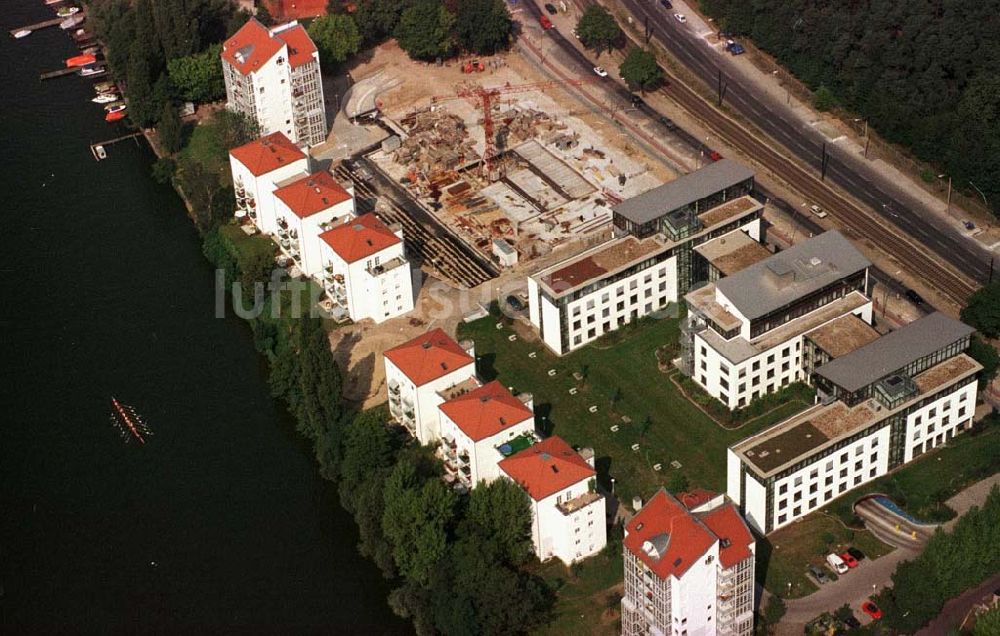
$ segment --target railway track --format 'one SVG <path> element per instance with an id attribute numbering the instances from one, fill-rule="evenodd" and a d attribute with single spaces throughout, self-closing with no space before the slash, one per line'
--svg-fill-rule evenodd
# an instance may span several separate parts
<path id="1" fill-rule="evenodd" d="M 754 159 L 774 174 L 782 178 L 793 188 L 828 211 L 857 239 L 866 237 L 957 304 L 964 305 L 968 298 L 979 286 L 964 275 L 928 255 L 924 247 L 899 235 L 856 205 L 709 104 L 700 96 L 664 69 L 670 80 L 669 88 L 660 88 L 663 94 L 697 117 L 707 126 L 711 128 L 731 145 Z"/>
<path id="2" fill-rule="evenodd" d="M 351 179 L 355 186 L 355 192 L 364 197 L 386 203 L 377 213 L 388 223 L 399 223 L 403 229 L 405 242 L 408 252 L 417 256 L 425 263 L 432 265 L 442 276 L 460 288 L 473 288 L 497 276 L 497 271 L 488 267 L 477 259 L 472 257 L 465 251 L 470 248 L 456 243 L 461 240 L 443 231 L 435 234 L 408 211 L 388 192 L 377 193 L 368 182 L 353 169 L 342 164 L 335 169 L 336 174 L 342 178 Z"/>

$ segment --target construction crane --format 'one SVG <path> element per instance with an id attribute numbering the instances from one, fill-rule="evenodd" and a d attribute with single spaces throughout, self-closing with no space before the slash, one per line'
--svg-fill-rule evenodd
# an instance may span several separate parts
<path id="1" fill-rule="evenodd" d="M 502 95 L 536 91 L 554 87 L 573 86 L 579 86 L 596 81 L 593 77 L 581 79 L 557 80 L 515 85 L 507 84 L 496 87 L 485 87 L 477 85 L 470 85 L 462 86 L 452 95 L 432 97 L 432 104 L 459 98 L 467 99 L 473 106 L 482 108 L 485 139 L 482 167 L 483 172 L 490 181 L 495 181 L 500 175 L 495 169 L 496 156 L 495 141 L 495 132 L 492 111 L 494 100 Z"/>

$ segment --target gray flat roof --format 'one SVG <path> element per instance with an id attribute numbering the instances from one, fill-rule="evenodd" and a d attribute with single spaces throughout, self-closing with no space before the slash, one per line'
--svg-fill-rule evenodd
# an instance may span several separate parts
<path id="1" fill-rule="evenodd" d="M 946 347 L 972 334 L 973 328 L 940 312 L 935 312 L 893 331 L 869 344 L 819 367 L 815 372 L 848 392 L 857 391 L 905 367 L 911 363 Z"/>
<path id="2" fill-rule="evenodd" d="M 766 315 L 828 285 L 865 269 L 872 264 L 838 231 L 828 231 L 719 280 L 716 284 L 718 289 L 735 307 L 745 317 L 752 320 Z"/>
<path id="3" fill-rule="evenodd" d="M 614 212 L 637 224 L 643 224 L 689 204 L 754 177 L 754 172 L 747 167 L 733 160 L 721 159 L 698 170 L 632 198 L 628 199 L 613 207 Z"/>

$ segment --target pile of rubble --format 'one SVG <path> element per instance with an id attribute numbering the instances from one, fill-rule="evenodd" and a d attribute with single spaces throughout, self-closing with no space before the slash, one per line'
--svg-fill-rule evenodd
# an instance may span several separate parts
<path id="1" fill-rule="evenodd" d="M 426 174 L 453 169 L 479 158 L 462 119 L 438 107 L 413 112 L 403 118 L 400 123 L 407 130 L 407 136 L 393 154 L 393 158 L 397 163 L 410 166 L 414 171 Z"/>

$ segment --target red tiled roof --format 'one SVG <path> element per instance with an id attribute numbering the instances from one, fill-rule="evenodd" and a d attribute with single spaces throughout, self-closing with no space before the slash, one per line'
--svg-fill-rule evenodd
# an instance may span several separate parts
<path id="1" fill-rule="evenodd" d="M 300 25 L 295 26 L 275 33 L 275 37 L 279 38 L 287 44 L 288 48 L 289 63 L 292 68 L 314 61 L 313 54 L 317 52 L 317 48 L 309 36 L 306 30 Z"/>
<path id="2" fill-rule="evenodd" d="M 244 75 L 258 70 L 282 48 L 284 41 L 273 37 L 267 28 L 254 18 L 252 18 L 223 44 L 222 57 Z"/>
<path id="3" fill-rule="evenodd" d="M 688 510 L 692 510 L 708 502 L 717 496 L 717 493 L 704 489 L 696 488 L 689 491 L 677 494 L 676 497 Z"/>
<path id="4" fill-rule="evenodd" d="M 752 534 L 733 504 L 727 503 L 699 516 L 703 522 L 723 543 L 724 547 L 720 547 L 719 559 L 722 566 L 727 569 L 751 556 L 750 544 L 754 541 Z"/>
<path id="5" fill-rule="evenodd" d="M 401 242 L 400 238 L 372 212 L 348 221 L 319 235 L 320 239 L 328 245 L 347 263 L 353 263 L 375 254 L 391 246 Z"/>
<path id="6" fill-rule="evenodd" d="M 580 455 L 563 440 L 556 436 L 552 436 L 501 461 L 498 465 L 506 474 L 523 487 L 534 500 L 539 501 L 581 481 L 594 477 L 597 473 Z"/>
<path id="7" fill-rule="evenodd" d="M 626 527 L 627 535 L 623 544 L 660 578 L 665 579 L 672 575 L 679 578 L 689 569 L 692 564 L 703 556 L 718 539 L 703 525 L 676 499 L 661 489 L 629 522 Z M 644 542 L 661 543 L 666 536 L 666 548 L 657 560 L 643 549 Z"/>
<path id="8" fill-rule="evenodd" d="M 513 425 L 518 424 L 533 417 L 533 412 L 498 381 L 494 381 L 442 404 L 439 408 L 467 435 L 474 441 L 479 441 L 496 434 Z"/>
<path id="9" fill-rule="evenodd" d="M 306 157 L 302 150 L 296 146 L 282 132 L 276 132 L 231 150 L 229 154 L 235 158 L 256 176 L 260 176 L 296 161 Z"/>
<path id="10" fill-rule="evenodd" d="M 351 195 L 326 171 L 322 171 L 313 174 L 307 175 L 289 184 L 275 190 L 274 194 L 284 202 L 292 212 L 301 218 L 305 218 L 329 208 L 337 204 L 351 199 Z"/>
<path id="11" fill-rule="evenodd" d="M 436 328 L 403 344 L 386 351 L 384 355 L 416 385 L 421 386 L 474 362 L 473 358 L 440 328 Z"/>

